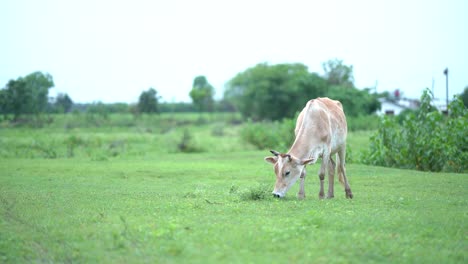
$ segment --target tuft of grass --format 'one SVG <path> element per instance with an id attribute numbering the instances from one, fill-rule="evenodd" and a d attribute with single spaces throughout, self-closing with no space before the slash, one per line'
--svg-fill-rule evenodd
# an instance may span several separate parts
<path id="1" fill-rule="evenodd" d="M 240 191 L 240 196 L 241 200 L 247 201 L 252 200 L 254 201 L 259 200 L 263 200 L 271 196 L 271 186 L 267 184 L 262 184 L 258 184 L 253 186 L 248 188 L 248 189 L 241 192 Z M 232 192 L 232 188 L 231 186 L 231 190 Z"/>

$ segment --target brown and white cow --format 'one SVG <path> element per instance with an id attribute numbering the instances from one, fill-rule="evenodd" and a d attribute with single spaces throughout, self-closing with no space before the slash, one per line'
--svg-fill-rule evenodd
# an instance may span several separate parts
<path id="1" fill-rule="evenodd" d="M 329 177 L 328 198 L 334 198 L 334 185 L 335 163 L 331 156 L 337 153 L 338 172 L 339 180 L 345 187 L 346 198 L 354 198 L 348 182 L 345 171 L 345 160 L 346 148 L 347 126 L 346 118 L 341 103 L 338 101 L 327 98 L 318 98 L 309 101 L 299 115 L 296 123 L 295 134 L 296 138 L 289 151 L 285 155 L 271 149 L 271 153 L 275 156 L 265 158 L 265 161 L 274 164 L 274 169 L 276 176 L 276 182 L 273 193 L 274 196 L 279 198 L 284 197 L 289 188 L 300 178 L 300 189 L 297 197 L 301 199 L 305 197 L 304 186 L 304 182 L 306 174 L 306 165 L 313 164 L 321 157 L 322 161 L 319 173 L 320 185 L 319 198 L 324 198 L 324 178 L 327 169 Z"/>

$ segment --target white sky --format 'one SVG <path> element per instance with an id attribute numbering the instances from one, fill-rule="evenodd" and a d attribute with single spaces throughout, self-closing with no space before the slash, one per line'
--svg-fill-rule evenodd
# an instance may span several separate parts
<path id="1" fill-rule="evenodd" d="M 418 98 L 425 87 L 431 88 L 434 79 L 435 96 L 445 100 L 445 77 L 442 71 L 448 66 L 450 95 L 461 93 L 468 82 L 468 1 L 461 0 L 419 1 L 402 0 L 394 1 L 363 0 L 353 1 L 306 0 L 268 1 L 242 0 L 231 1 L 189 0 L 146 1 L 138 0 L 121 1 L 107 0 L 0 0 L 0 87 L 4 87 L 8 81 L 38 70 L 49 73 L 54 77 L 55 87 L 50 93 L 67 92 L 75 102 L 136 102 L 142 91 L 154 86 L 164 101 L 190 101 L 189 93 L 194 77 L 204 74 L 217 91 L 217 98 L 222 97 L 225 84 L 238 73 L 261 62 L 276 63 L 305 63 L 311 72 L 323 73 L 321 62 L 335 58 L 343 59 L 345 64 L 354 66 L 355 85 L 360 88 L 377 86 L 379 92 L 400 88 L 405 96 Z"/>

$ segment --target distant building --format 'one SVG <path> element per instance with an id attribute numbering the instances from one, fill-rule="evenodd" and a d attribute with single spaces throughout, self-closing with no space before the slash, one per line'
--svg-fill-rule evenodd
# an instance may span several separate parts
<path id="1" fill-rule="evenodd" d="M 419 101 L 414 99 L 409 99 L 405 98 L 398 100 L 393 100 L 386 98 L 380 98 L 379 101 L 381 104 L 381 109 L 377 111 L 378 116 L 379 115 L 398 115 L 403 111 L 407 109 L 411 109 L 414 110 L 418 108 L 419 108 Z"/>
<path id="2" fill-rule="evenodd" d="M 440 112 L 446 112 L 447 110 L 447 108 L 446 101 L 438 98 L 433 98 L 432 101 L 432 105 L 437 108 Z M 451 101 L 453 100 L 449 100 L 449 104 Z"/>

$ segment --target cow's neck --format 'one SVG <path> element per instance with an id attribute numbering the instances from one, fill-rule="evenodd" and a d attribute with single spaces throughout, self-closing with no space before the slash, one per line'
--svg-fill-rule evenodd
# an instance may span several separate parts
<path id="1" fill-rule="evenodd" d="M 306 159 L 313 158 L 318 159 L 323 151 L 323 147 L 319 139 L 314 136 L 319 134 L 314 126 L 310 126 L 304 130 L 304 127 L 300 130 L 293 144 L 288 152 L 291 155 L 301 160 Z"/>
<path id="2" fill-rule="evenodd" d="M 304 140 L 301 140 L 301 137 L 298 137 L 293 144 L 288 152 L 288 154 L 292 155 L 292 156 L 302 160 L 302 159 L 306 159 L 310 158 L 313 146 L 308 142 Z"/>

